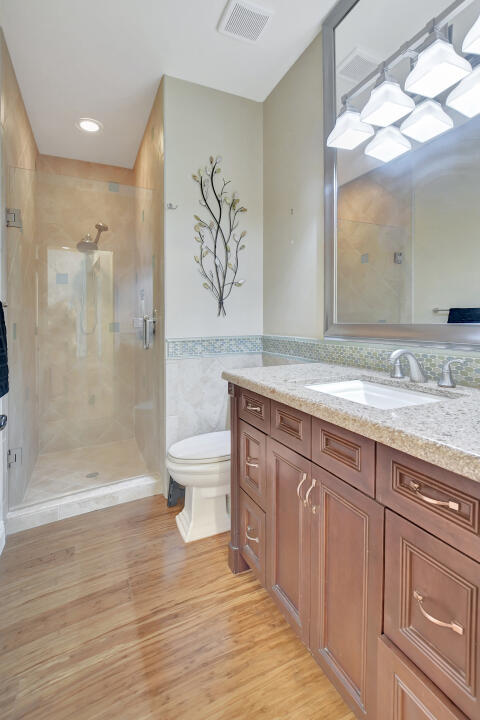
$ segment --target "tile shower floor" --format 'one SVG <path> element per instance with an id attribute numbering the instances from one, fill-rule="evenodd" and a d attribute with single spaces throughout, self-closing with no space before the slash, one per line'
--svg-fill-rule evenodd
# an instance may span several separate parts
<path id="1" fill-rule="evenodd" d="M 70 494 L 100 487 L 126 479 L 150 474 L 134 438 L 125 441 L 116 442 L 39 455 L 23 501 L 22 506 L 39 503 Z"/>

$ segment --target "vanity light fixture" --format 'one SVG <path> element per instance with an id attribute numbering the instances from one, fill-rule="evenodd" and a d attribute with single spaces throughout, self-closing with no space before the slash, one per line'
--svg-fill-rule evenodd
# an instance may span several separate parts
<path id="1" fill-rule="evenodd" d="M 76 127 L 80 130 L 86 133 L 97 133 L 103 129 L 103 125 L 98 121 L 92 118 L 88 118 L 80 118 L 76 124 Z"/>
<path id="2" fill-rule="evenodd" d="M 388 162 L 402 155 L 411 149 L 411 142 L 402 134 L 398 128 L 394 126 L 390 126 L 379 130 L 373 140 L 369 143 L 365 149 L 365 155 L 375 158 L 384 162 Z"/>
<path id="3" fill-rule="evenodd" d="M 335 125 L 327 139 L 327 146 L 332 148 L 352 150 L 374 135 L 374 130 L 372 126 L 361 121 L 360 117 L 360 113 L 352 108 L 345 106 L 337 118 Z"/>
<path id="4" fill-rule="evenodd" d="M 480 114 L 480 66 L 477 66 L 470 75 L 465 78 L 460 84 L 451 91 L 446 100 L 446 105 L 467 117 L 470 118 Z"/>
<path id="5" fill-rule="evenodd" d="M 387 75 L 389 74 L 384 71 L 372 91 L 369 99 L 362 111 L 360 116 L 361 120 L 365 123 L 382 127 L 386 127 L 394 123 L 398 120 L 404 117 L 414 110 L 415 106 L 414 100 L 403 92 L 398 82 Z"/>
<path id="6" fill-rule="evenodd" d="M 419 54 L 415 65 L 407 77 L 405 83 L 405 90 L 410 93 L 430 98 L 434 98 L 442 92 L 461 80 L 471 73 L 472 69 L 471 64 L 464 58 L 457 54 L 452 44 L 441 37 L 437 37 L 431 44 Z"/>
<path id="7" fill-rule="evenodd" d="M 479 17 L 469 31 L 465 37 L 462 46 L 462 52 L 466 53 L 475 54 L 480 54 L 480 17 Z"/>
<path id="8" fill-rule="evenodd" d="M 415 109 L 411 115 L 404 120 L 400 127 L 401 132 L 405 135 L 421 143 L 425 142 L 435 137 L 452 128 L 454 123 L 452 119 L 443 109 L 439 102 L 429 99 L 420 103 Z"/>

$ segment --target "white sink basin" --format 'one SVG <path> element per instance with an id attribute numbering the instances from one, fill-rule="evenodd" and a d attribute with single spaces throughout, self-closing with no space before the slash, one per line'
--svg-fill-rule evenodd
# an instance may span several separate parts
<path id="1" fill-rule="evenodd" d="M 440 396 L 411 390 L 362 380 L 350 380 L 346 381 L 305 385 L 306 388 L 361 404 L 381 409 L 392 409 L 438 402 L 444 398 Z"/>

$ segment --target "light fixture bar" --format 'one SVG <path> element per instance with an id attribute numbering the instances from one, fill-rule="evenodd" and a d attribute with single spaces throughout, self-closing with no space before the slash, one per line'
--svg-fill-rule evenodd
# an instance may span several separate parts
<path id="1" fill-rule="evenodd" d="M 447 24 L 462 10 L 472 4 L 473 0 L 456 0 L 441 13 L 426 24 L 423 29 L 418 32 L 409 40 L 400 46 L 400 48 L 396 51 L 369 74 L 365 79 L 361 81 L 350 91 L 342 96 L 342 104 L 346 104 L 366 89 L 371 86 L 372 82 L 383 72 L 384 67 L 392 68 L 406 56 L 412 50 L 419 53 L 428 46 L 431 42 L 430 36 L 435 27 L 443 26 Z"/>

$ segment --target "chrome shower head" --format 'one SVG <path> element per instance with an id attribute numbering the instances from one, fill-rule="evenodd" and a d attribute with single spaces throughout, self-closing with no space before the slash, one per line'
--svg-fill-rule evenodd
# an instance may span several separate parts
<path id="1" fill-rule="evenodd" d="M 102 232 L 108 231 L 108 225 L 105 224 L 101 222 L 99 222 L 94 226 L 97 230 L 97 235 L 95 239 L 95 243 L 98 243 L 100 236 Z"/>
<path id="2" fill-rule="evenodd" d="M 98 243 L 102 232 L 108 231 L 108 225 L 100 222 L 95 225 L 95 227 L 97 230 L 97 234 L 94 240 L 90 234 L 91 233 L 87 233 L 77 245 L 77 249 L 81 252 L 91 253 L 98 250 Z"/>

